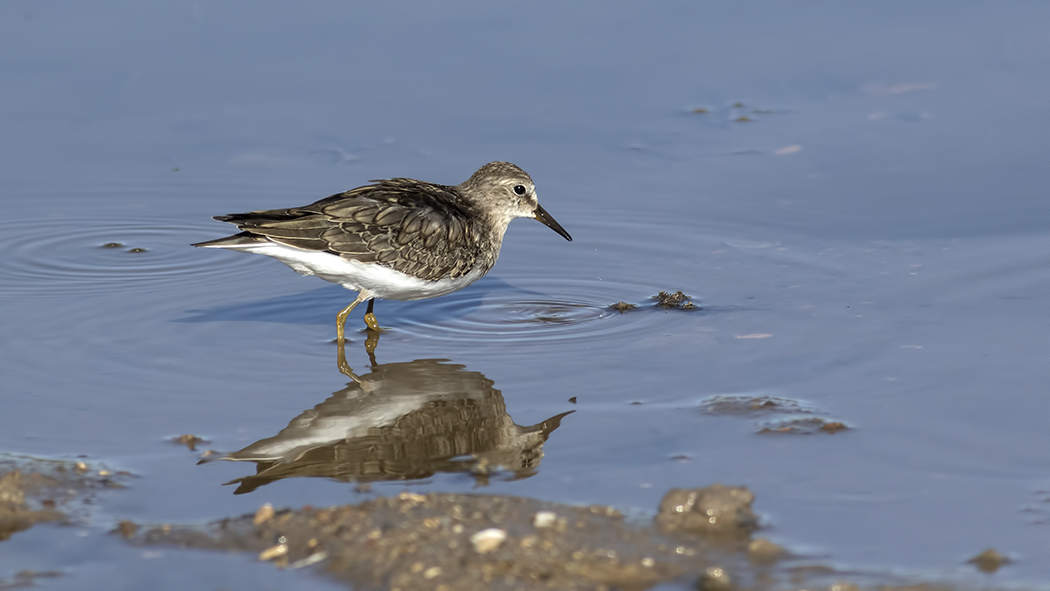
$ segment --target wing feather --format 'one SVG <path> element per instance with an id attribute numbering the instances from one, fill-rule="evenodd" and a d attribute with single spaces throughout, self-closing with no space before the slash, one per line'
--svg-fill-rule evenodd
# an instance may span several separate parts
<path id="1" fill-rule="evenodd" d="M 460 198 L 456 188 L 400 178 L 395 178 L 334 195 L 303 207 L 250 212 L 215 217 L 220 220 L 235 224 L 242 231 L 237 240 L 269 241 L 307 250 L 326 251 L 349 260 L 382 265 L 429 280 L 461 276 L 474 268 L 482 256 L 480 233 L 467 203 Z"/>

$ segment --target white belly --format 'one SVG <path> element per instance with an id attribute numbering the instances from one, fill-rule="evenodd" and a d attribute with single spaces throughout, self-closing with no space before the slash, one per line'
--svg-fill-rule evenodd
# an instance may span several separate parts
<path id="1" fill-rule="evenodd" d="M 383 266 L 344 259 L 331 253 L 300 249 L 274 243 L 256 244 L 225 248 L 270 256 L 284 263 L 302 275 L 315 275 L 327 281 L 339 284 L 353 291 L 365 290 L 375 297 L 402 301 L 424 299 L 448 294 L 463 288 L 485 275 L 488 270 L 479 267 L 458 278 L 447 278 L 435 281 L 423 280 Z"/>

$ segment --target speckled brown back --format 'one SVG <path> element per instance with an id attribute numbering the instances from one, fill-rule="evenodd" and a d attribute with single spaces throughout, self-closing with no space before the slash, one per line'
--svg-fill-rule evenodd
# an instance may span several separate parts
<path id="1" fill-rule="evenodd" d="M 214 218 L 237 225 L 245 233 L 229 238 L 248 242 L 262 238 L 302 249 L 331 252 L 349 260 L 381 264 L 425 280 L 460 277 L 480 264 L 487 270 L 494 264 L 498 249 L 490 249 L 491 243 L 500 239 L 482 225 L 484 214 L 462 196 L 458 187 L 440 185 L 404 178 L 394 178 L 334 195 L 304 207 L 233 214 Z"/>

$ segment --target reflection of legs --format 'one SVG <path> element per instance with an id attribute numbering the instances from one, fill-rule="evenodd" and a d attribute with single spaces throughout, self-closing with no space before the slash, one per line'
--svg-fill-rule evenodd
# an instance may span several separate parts
<path id="1" fill-rule="evenodd" d="M 353 371 L 347 363 L 345 357 L 345 345 L 343 340 L 339 340 L 337 344 L 338 349 L 337 358 L 337 364 L 340 372 L 349 377 L 356 382 L 360 383 L 360 379 Z"/>
<path id="2" fill-rule="evenodd" d="M 369 299 L 368 306 L 366 313 L 364 317 L 365 322 L 369 329 L 376 331 L 381 331 L 376 318 L 373 313 L 374 302 L 374 298 L 371 299 Z"/>
<path id="3" fill-rule="evenodd" d="M 370 294 L 366 291 L 362 290 L 354 301 L 337 315 L 337 340 L 340 344 L 344 341 L 345 323 L 347 315 L 360 303 L 366 299 L 371 299 Z"/>
<path id="4" fill-rule="evenodd" d="M 361 383 L 361 380 L 348 364 L 346 360 L 345 351 L 345 342 L 341 339 L 337 344 L 337 365 L 340 372 L 349 377 L 356 382 Z M 374 353 L 380 337 L 380 333 L 372 330 L 368 330 L 365 345 L 365 349 L 368 356 L 371 367 L 374 369 L 377 363 Z"/>
<path id="5" fill-rule="evenodd" d="M 374 366 L 376 365 L 374 354 L 376 348 L 380 337 L 380 332 L 373 330 L 366 330 L 367 335 L 365 342 L 365 351 L 369 356 L 371 365 Z"/>

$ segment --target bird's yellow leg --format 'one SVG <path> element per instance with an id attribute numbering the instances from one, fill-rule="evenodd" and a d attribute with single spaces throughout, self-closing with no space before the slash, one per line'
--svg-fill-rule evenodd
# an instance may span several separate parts
<path id="1" fill-rule="evenodd" d="M 374 302 L 374 298 L 369 299 L 368 306 L 364 319 L 367 326 L 370 330 L 378 332 L 381 331 L 376 318 L 373 312 Z"/>
<path id="2" fill-rule="evenodd" d="M 345 324 L 347 316 L 357 305 L 366 299 L 371 299 L 368 293 L 362 290 L 354 301 L 337 315 L 337 342 L 341 343 L 344 342 L 345 328 Z"/>

